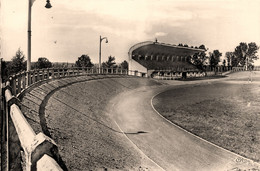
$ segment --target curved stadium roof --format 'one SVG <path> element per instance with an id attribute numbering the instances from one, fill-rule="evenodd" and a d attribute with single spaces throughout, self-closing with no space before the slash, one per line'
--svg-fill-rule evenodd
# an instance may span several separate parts
<path id="1" fill-rule="evenodd" d="M 147 42 L 143 42 L 136 44 L 130 48 L 129 52 L 129 56 L 130 60 L 133 60 L 137 62 L 149 70 L 162 70 L 167 69 L 175 71 L 180 69 L 180 68 L 185 70 L 189 69 L 190 70 L 197 70 L 197 67 L 192 64 L 188 62 L 189 57 L 198 52 L 202 52 L 206 51 L 204 49 L 200 49 L 180 46 L 173 45 L 162 43 L 155 42 L 149 41 L 145 41 Z"/>
<path id="2" fill-rule="evenodd" d="M 173 45 L 169 44 L 155 42 L 149 41 L 145 41 L 147 42 L 143 42 L 136 44 L 130 48 L 129 53 L 130 57 L 132 57 L 134 55 L 150 56 L 152 55 L 157 56 L 155 55 L 174 56 L 188 56 L 192 55 L 197 52 L 202 52 L 206 50 L 202 49 L 199 49 L 187 47 Z"/>

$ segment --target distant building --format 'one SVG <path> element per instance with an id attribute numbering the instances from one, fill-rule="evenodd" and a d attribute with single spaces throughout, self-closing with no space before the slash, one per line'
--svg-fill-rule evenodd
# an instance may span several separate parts
<path id="1" fill-rule="evenodd" d="M 190 63 L 190 57 L 197 52 L 201 52 L 206 51 L 203 49 L 193 48 L 168 44 L 149 41 L 145 41 L 147 42 L 142 42 L 134 45 L 130 49 L 128 53 L 129 57 L 129 75 L 137 75 L 145 77 L 152 77 L 161 73 L 173 74 L 177 73 L 181 75 L 183 71 L 184 72 L 190 71 L 190 72 L 194 71 L 198 71 L 197 67 Z"/>

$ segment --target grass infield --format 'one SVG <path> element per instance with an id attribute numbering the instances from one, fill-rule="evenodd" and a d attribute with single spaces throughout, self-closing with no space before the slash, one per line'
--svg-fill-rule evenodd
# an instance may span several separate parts
<path id="1" fill-rule="evenodd" d="M 260 161 L 260 121 L 259 117 L 260 111 L 260 84 L 234 84 L 221 82 L 219 83 L 204 85 L 194 85 L 189 87 L 174 89 L 164 92 L 155 97 L 153 101 L 153 104 L 157 111 L 161 113 L 166 118 L 174 123 L 191 132 L 217 145 L 258 162 Z"/>

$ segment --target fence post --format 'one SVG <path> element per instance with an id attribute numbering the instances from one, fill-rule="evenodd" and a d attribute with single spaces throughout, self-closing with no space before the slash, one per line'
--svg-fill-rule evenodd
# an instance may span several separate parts
<path id="1" fill-rule="evenodd" d="M 65 68 L 62 68 L 62 76 L 65 77 Z"/>
<path id="2" fill-rule="evenodd" d="M 34 77 L 36 77 L 35 74 L 35 70 L 33 70 L 32 83 L 31 81 L 32 84 L 35 83 L 36 78 Z"/>
<path id="3" fill-rule="evenodd" d="M 74 73 L 74 66 L 72 69 L 72 75 L 75 76 Z"/>
<path id="4" fill-rule="evenodd" d="M 3 94 L 4 94 L 4 90 L 1 85 L 0 87 L 1 87 L 0 93 L 1 93 L 0 101 L 1 99 L 0 103 L 2 104 L 0 104 L 1 110 L 0 108 L 1 112 L 0 110 L 1 118 L 0 116 L 1 120 L 1 145 L 0 143 L 1 147 L 1 170 L 4 170 L 4 163 L 8 163 L 9 162 L 5 162 L 7 156 L 5 156 L 6 154 L 4 153 L 6 146 L 6 122 L 5 113 L 6 115 L 5 108 L 5 102 Z M 0 81 L 2 84 L 2 77 L 1 79 L 0 77 Z M 1 73 L 1 69 L 0 71 Z M 1 74 L 0 76 L 1 77 Z"/>
<path id="5" fill-rule="evenodd" d="M 15 97 L 17 93 L 16 92 L 16 81 L 15 74 L 12 78 L 11 76 L 11 82 L 12 92 Z"/>
<path id="6" fill-rule="evenodd" d="M 86 74 L 87 73 L 87 69 L 88 68 L 84 67 L 82 69 L 82 75 Z"/>
<path id="7" fill-rule="evenodd" d="M 40 76 L 40 81 L 43 80 L 44 80 L 44 69 L 41 69 L 39 74 Z"/>
<path id="8" fill-rule="evenodd" d="M 41 73 L 41 69 L 37 69 L 37 75 L 36 73 L 37 77 L 36 82 L 37 82 L 41 80 L 41 76 L 42 74 Z"/>
<path id="9" fill-rule="evenodd" d="M 37 83 L 40 79 L 40 73 L 39 75 L 40 70 L 38 68 L 36 71 L 36 81 Z"/>
<path id="10" fill-rule="evenodd" d="M 9 116 L 10 108 L 9 109 L 8 104 L 5 97 L 5 92 L 8 88 L 9 92 L 13 91 L 10 89 L 12 89 L 10 85 L 11 83 L 9 79 L 9 84 L 7 83 L 6 87 L 4 89 L 3 94 L 5 101 L 4 106 L 5 104 L 5 126 L 6 130 L 5 130 L 6 132 L 5 137 L 6 135 L 5 139 L 6 137 L 6 170 L 9 170 L 9 148 L 10 150 L 9 145 L 9 118 L 10 114 Z"/>
<path id="11" fill-rule="evenodd" d="M 60 78 L 60 68 L 58 68 L 57 73 L 58 74 L 57 77 Z"/>
<path id="12" fill-rule="evenodd" d="M 32 81 L 31 76 L 31 71 L 26 72 L 27 74 L 27 86 L 30 86 Z"/>
<path id="13" fill-rule="evenodd" d="M 17 91 L 18 95 L 21 91 L 21 74 L 19 74 L 18 76 L 17 74 L 18 80 L 18 93 Z"/>
<path id="14" fill-rule="evenodd" d="M 22 88 L 25 89 L 26 87 L 26 72 L 23 72 L 22 77 Z"/>
<path id="15" fill-rule="evenodd" d="M 48 79 L 46 77 L 47 73 L 47 69 L 42 69 L 42 80 Z"/>
<path id="16" fill-rule="evenodd" d="M 55 77 L 55 70 L 56 69 L 52 68 L 52 75 L 51 76 L 53 80 Z"/>
<path id="17" fill-rule="evenodd" d="M 70 76 L 70 70 L 71 69 L 67 68 L 67 76 Z"/>
<path id="18" fill-rule="evenodd" d="M 46 79 L 49 80 L 49 68 L 47 68 L 47 75 Z"/>

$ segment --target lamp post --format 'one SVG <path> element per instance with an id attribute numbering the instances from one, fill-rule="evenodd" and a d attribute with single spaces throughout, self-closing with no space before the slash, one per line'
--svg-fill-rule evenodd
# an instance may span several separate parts
<path id="1" fill-rule="evenodd" d="M 103 37 L 103 39 L 100 35 L 99 48 L 99 74 L 101 74 L 101 46 L 102 40 L 106 39 L 106 43 L 108 43 L 108 41 L 107 37 Z"/>
<path id="2" fill-rule="evenodd" d="M 28 13 L 28 50 L 27 54 L 28 52 L 27 63 L 27 71 L 30 71 L 31 69 L 31 20 L 32 6 L 35 0 L 29 0 Z M 45 1 L 47 2 L 45 6 L 48 9 L 52 7 L 49 0 Z"/>

